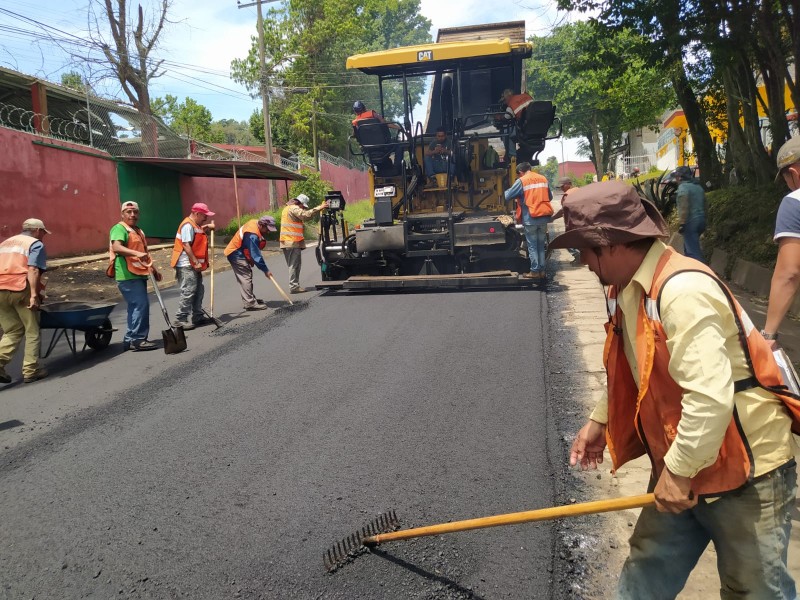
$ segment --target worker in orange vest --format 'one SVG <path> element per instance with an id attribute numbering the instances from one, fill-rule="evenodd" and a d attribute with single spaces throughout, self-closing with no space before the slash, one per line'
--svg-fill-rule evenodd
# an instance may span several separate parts
<path id="1" fill-rule="evenodd" d="M 252 218 L 238 229 L 225 249 L 224 253 L 230 263 L 240 289 L 244 309 L 250 311 L 266 310 L 267 306 L 256 298 L 253 292 L 253 284 L 252 275 L 254 266 L 263 272 L 267 278 L 272 276 L 261 252 L 266 245 L 266 234 L 277 231 L 275 219 L 269 215 L 264 215 L 257 220 Z"/>
<path id="2" fill-rule="evenodd" d="M 524 121 L 525 110 L 533 101 L 532 96 L 526 92 L 518 94 L 514 94 L 513 90 L 509 89 L 505 89 L 502 94 L 499 101 L 506 106 L 506 112 L 508 118 L 512 118 L 519 122 Z"/>
<path id="3" fill-rule="evenodd" d="M 564 206 L 565 233 L 552 240 L 551 248 L 580 248 L 582 261 L 608 289 L 606 339 L 603 358 L 607 374 L 606 391 L 571 446 L 569 463 L 584 469 L 596 468 L 607 445 L 615 472 L 630 460 L 647 455 L 652 467 L 650 488 L 656 501 L 642 510 L 630 541 L 630 553 L 619 578 L 616 598 L 627 599 L 658 598 L 676 599 L 705 548 L 714 541 L 721 590 L 743 598 L 797 598 L 795 584 L 786 562 L 797 489 L 793 433 L 800 431 L 800 398 L 788 392 L 770 347 L 724 283 L 704 263 L 681 255 L 662 241 L 669 237 L 669 228 L 654 204 L 640 198 L 633 187 L 618 180 L 591 184 L 571 192 Z"/>
<path id="4" fill-rule="evenodd" d="M 505 193 L 505 201 L 516 199 L 515 221 L 524 226 L 530 265 L 530 272 L 523 274 L 524 279 L 546 279 L 546 241 L 547 227 L 553 212 L 551 201 L 552 197 L 548 181 L 544 176 L 532 170 L 530 164 L 526 162 L 518 163 L 516 171 L 518 178 L 514 183 Z"/>
<path id="5" fill-rule="evenodd" d="M 289 279 L 290 293 L 296 294 L 308 291 L 300 286 L 299 280 L 302 256 L 302 250 L 306 247 L 304 237 L 304 222 L 312 218 L 329 206 L 329 202 L 325 201 L 313 209 L 309 209 L 309 197 L 304 194 L 300 194 L 289 201 L 281 214 L 280 241 L 280 247 L 283 252 L 289 271 Z"/>
<path id="6" fill-rule="evenodd" d="M 36 314 L 41 302 L 41 275 L 46 269 L 46 251 L 42 240 L 46 234 L 51 233 L 40 219 L 31 218 L 24 221 L 21 233 L 0 243 L 0 326 L 4 334 L 0 338 L 0 383 L 6 384 L 12 381 L 5 369 L 24 337 L 25 347 L 22 370 L 24 383 L 30 383 L 48 376 L 47 370 L 39 366 L 40 336 L 39 320 Z"/>
<path id="7" fill-rule="evenodd" d="M 215 216 L 205 203 L 195 203 L 191 208 L 190 215 L 181 222 L 176 233 L 170 264 L 176 271 L 176 278 L 180 287 L 180 295 L 179 306 L 176 312 L 174 326 L 189 330 L 211 321 L 203 314 L 202 303 L 204 296 L 203 273 L 209 266 L 209 248 L 207 232 L 215 227 L 214 221 L 207 222 L 209 217 Z"/>

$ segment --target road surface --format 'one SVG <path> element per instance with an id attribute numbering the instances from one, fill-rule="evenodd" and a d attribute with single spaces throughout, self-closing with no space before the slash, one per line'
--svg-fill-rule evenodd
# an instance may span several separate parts
<path id="1" fill-rule="evenodd" d="M 17 419 L 23 424 L 0 431 L 0 596 L 11 598 L 557 598 L 552 582 L 558 551 L 554 525 L 546 523 L 506 527 L 393 543 L 328 575 L 322 565 L 322 551 L 384 511 L 395 509 L 403 528 L 553 505 L 558 502 L 550 458 L 557 447 L 545 386 L 546 295 L 539 290 L 359 295 L 309 295 L 296 308 L 239 314 L 238 292 L 230 272 L 219 275 L 217 305 L 228 324 L 214 333 L 209 327 L 187 333 L 190 350 L 180 355 L 119 352 L 120 332 L 106 354 L 56 357 L 48 362 L 54 376 L 30 385 L 17 384 L 0 391 L 0 423 Z M 260 277 L 256 290 L 274 307 L 280 306 L 277 294 Z M 303 284 L 317 280 L 312 255 L 306 252 Z M 156 340 L 161 316 L 154 306 L 151 316 Z M 275 257 L 272 268 L 283 282 L 286 273 Z M 113 312 L 117 326 L 125 308 Z M 174 313 L 175 290 L 167 294 Z"/>

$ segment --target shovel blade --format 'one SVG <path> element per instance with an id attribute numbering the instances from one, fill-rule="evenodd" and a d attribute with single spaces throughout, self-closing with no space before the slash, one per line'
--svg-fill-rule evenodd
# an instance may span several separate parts
<path id="1" fill-rule="evenodd" d="M 165 354 L 175 354 L 186 350 L 187 345 L 185 333 L 182 327 L 173 327 L 162 331 L 162 335 Z"/>

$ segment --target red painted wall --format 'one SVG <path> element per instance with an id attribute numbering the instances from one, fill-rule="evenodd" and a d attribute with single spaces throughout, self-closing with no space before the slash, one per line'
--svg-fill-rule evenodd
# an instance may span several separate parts
<path id="1" fill-rule="evenodd" d="M 180 188 L 181 198 L 184 214 L 188 215 L 192 205 L 197 202 L 206 203 L 213 212 L 218 213 L 213 217 L 217 227 L 224 227 L 237 216 L 235 191 L 233 178 L 201 177 L 194 177 L 182 175 L 180 179 Z M 237 178 L 239 203 L 241 214 L 252 213 L 260 213 L 269 209 L 269 180 L 243 179 Z M 286 196 L 286 185 L 281 179 L 275 182 L 279 206 L 282 207 Z"/>
<path id="2" fill-rule="evenodd" d="M 369 181 L 368 172 L 351 169 L 345 167 L 331 164 L 321 159 L 320 163 L 322 179 L 330 182 L 334 189 L 342 192 L 347 202 L 354 202 L 370 198 Z"/>
<path id="3" fill-rule="evenodd" d="M 45 239 L 48 256 L 52 257 L 84 253 L 107 249 L 109 228 L 119 220 L 119 195 L 115 161 L 106 159 L 109 155 L 89 148 L 0 127 L 0 241 L 19 233 L 23 220 L 32 217 L 41 218 L 53 234 Z M 60 148 L 71 148 L 97 155 L 90 156 Z M 34 140 L 61 147 L 55 148 L 34 144 Z"/>

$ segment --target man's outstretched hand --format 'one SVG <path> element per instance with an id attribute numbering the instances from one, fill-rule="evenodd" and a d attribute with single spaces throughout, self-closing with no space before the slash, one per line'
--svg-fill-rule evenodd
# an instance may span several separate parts
<path id="1" fill-rule="evenodd" d="M 585 426 L 580 429 L 571 447 L 569 463 L 573 466 L 580 465 L 581 470 L 597 469 L 597 465 L 603 463 L 603 454 L 606 444 L 606 426 L 595 421 L 589 420 Z"/>

